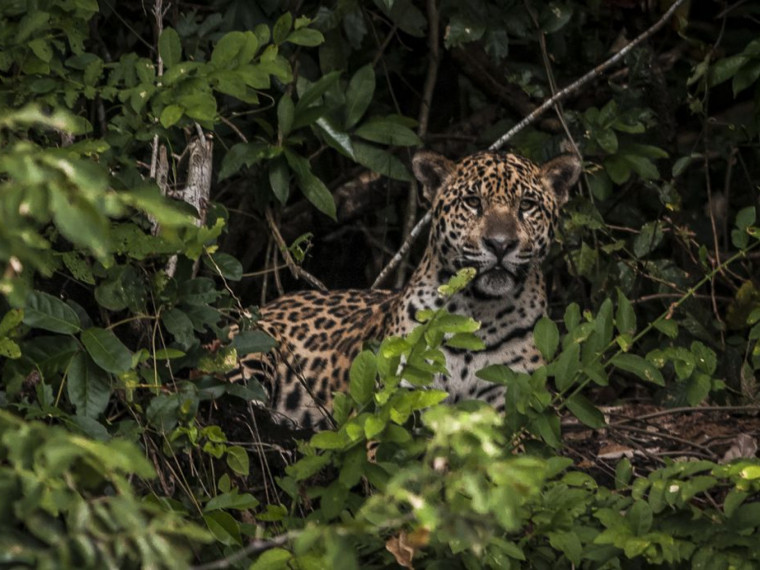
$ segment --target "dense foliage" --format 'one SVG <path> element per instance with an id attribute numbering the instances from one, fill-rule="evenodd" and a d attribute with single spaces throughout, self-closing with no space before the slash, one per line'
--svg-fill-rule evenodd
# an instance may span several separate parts
<path id="1" fill-rule="evenodd" d="M 760 463 L 756 458 L 760 360 L 760 147 L 760 9 L 753 2 L 682 2 L 669 22 L 604 75 L 581 86 L 508 142 L 515 150 L 540 162 L 569 147 L 582 153 L 586 174 L 564 213 L 557 246 L 547 266 L 553 308 L 535 329 L 537 344 L 549 364 L 530 376 L 491 366 L 481 376 L 510 386 L 504 418 L 480 402 L 440 405 L 445 394 L 424 388 L 443 367 L 442 342 L 477 351 L 476 322 L 441 311 L 420 315 L 421 325 L 408 339 L 389 338 L 361 353 L 352 367 L 350 391 L 335 398 L 334 430 L 296 435 L 267 421 L 263 387 L 225 382 L 239 355 L 272 349 L 273 341 L 256 328 L 257 306 L 290 288 L 369 286 L 420 217 L 408 159 L 422 145 L 455 157 L 489 146 L 543 101 L 609 57 L 661 18 L 672 2 L 473 0 L 212 1 L 205 4 L 179 1 L 15 0 L 0 4 L 0 562 L 16 567 L 164 567 L 339 568 L 408 566 L 431 568 L 755 568 L 760 560 Z M 576 460 L 565 436 L 569 420 L 602 434 L 611 424 L 601 404 L 634 401 L 685 414 L 704 404 L 755 419 L 745 451 L 721 458 L 703 446 L 692 459 L 660 457 L 637 448 L 607 473 Z M 197 181 L 197 149 L 213 145 L 210 195 L 190 206 L 181 199 Z M 425 242 L 420 240 L 386 283 L 400 285 Z M 440 293 L 448 297 L 468 281 L 462 273 Z"/>

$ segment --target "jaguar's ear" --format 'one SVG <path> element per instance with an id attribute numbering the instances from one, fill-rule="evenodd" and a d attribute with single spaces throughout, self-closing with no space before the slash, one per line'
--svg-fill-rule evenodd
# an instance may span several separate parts
<path id="1" fill-rule="evenodd" d="M 582 166 L 580 158 L 574 154 L 562 154 L 549 161 L 542 165 L 540 169 L 542 178 L 546 185 L 555 192 L 560 206 L 566 202 L 569 196 L 569 190 L 577 181 L 582 171 Z"/>
<path id="2" fill-rule="evenodd" d="M 416 177 L 423 186 L 422 193 L 425 199 L 431 204 L 436 194 L 440 188 L 455 169 L 455 164 L 451 161 L 443 156 L 433 151 L 422 150 L 417 152 L 413 158 L 412 163 L 413 170 Z"/>

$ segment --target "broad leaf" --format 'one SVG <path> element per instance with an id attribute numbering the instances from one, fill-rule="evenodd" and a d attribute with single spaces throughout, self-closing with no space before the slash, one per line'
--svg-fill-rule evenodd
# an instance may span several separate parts
<path id="1" fill-rule="evenodd" d="M 71 360 L 68 371 L 66 388 L 69 399 L 76 409 L 78 415 L 94 418 L 104 411 L 109 401 L 111 390 L 110 380 L 107 374 L 92 361 L 85 352 L 79 352 Z"/>
<path id="2" fill-rule="evenodd" d="M 368 121 L 356 129 L 356 135 L 366 140 L 392 146 L 417 146 L 421 144 L 419 137 L 409 128 L 399 123 L 392 120 L 381 118 L 375 118 Z"/>
<path id="3" fill-rule="evenodd" d="M 374 67 L 370 64 L 368 64 L 358 70 L 350 80 L 346 93 L 345 127 L 349 129 L 356 125 L 363 116 L 372 100 L 376 84 Z"/>
<path id="4" fill-rule="evenodd" d="M 304 195 L 314 206 L 334 220 L 336 219 L 336 209 L 334 200 L 332 195 L 322 181 L 313 174 L 307 159 L 286 149 L 285 154 L 288 164 L 295 174 L 298 184 Z"/>
<path id="5" fill-rule="evenodd" d="M 352 398 L 362 407 L 371 400 L 374 390 L 377 371 L 376 357 L 372 352 L 364 350 L 354 360 L 351 366 L 349 374 L 350 379 L 349 392 Z"/>
<path id="6" fill-rule="evenodd" d="M 611 359 L 612 365 L 620 369 L 634 374 L 645 381 L 651 382 L 664 387 L 665 383 L 661 373 L 653 364 L 641 357 L 633 354 L 619 354 Z"/>
<path id="7" fill-rule="evenodd" d="M 79 317 L 73 308 L 54 296 L 38 291 L 32 291 L 27 297 L 24 311 L 23 322 L 31 327 L 64 334 L 73 334 L 79 331 L 81 326 Z"/>
<path id="8" fill-rule="evenodd" d="M 178 33 L 172 27 L 167 27 L 162 32 L 158 42 L 159 54 L 163 61 L 164 65 L 168 68 L 173 66 L 181 61 L 181 52 L 182 52 L 180 39 Z"/>
<path id="9" fill-rule="evenodd" d="M 127 371 L 131 366 L 132 355 L 125 345 L 118 339 L 114 333 L 108 330 L 96 327 L 92 327 L 82 332 L 80 338 L 90 356 L 98 366 L 107 371 L 115 374 L 119 374 Z"/>

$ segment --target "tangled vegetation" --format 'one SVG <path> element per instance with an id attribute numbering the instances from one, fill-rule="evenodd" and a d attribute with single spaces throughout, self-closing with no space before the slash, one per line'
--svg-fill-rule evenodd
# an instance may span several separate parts
<path id="1" fill-rule="evenodd" d="M 19 568 L 412 568 L 756 568 L 760 559 L 760 462 L 757 457 L 760 360 L 760 24 L 760 8 L 751 2 L 469 0 L 209 1 L 13 0 L 0 7 L 0 565 Z M 421 145 L 455 157 L 502 142 L 538 162 L 569 149 L 584 157 L 584 177 L 565 211 L 547 271 L 552 307 L 534 333 L 548 364 L 529 376 L 495 365 L 479 372 L 484 379 L 509 385 L 505 416 L 478 401 L 443 406 L 444 393 L 425 388 L 443 365 L 441 346 L 448 341 L 477 350 L 476 322 L 440 310 L 426 314 L 409 338 L 389 338 L 361 353 L 351 368 L 350 391 L 335 398 L 335 428 L 315 434 L 289 432 L 266 417 L 264 388 L 224 381 L 240 355 L 272 349 L 274 341 L 256 328 L 258 306 L 290 288 L 369 286 L 423 217 L 408 162 Z M 383 280 L 384 287 L 401 285 L 424 244 L 421 238 Z M 616 54 L 623 54 L 609 69 L 564 89 Z M 526 126 L 512 128 L 550 98 L 553 106 Z M 467 284 L 462 274 L 440 293 L 446 297 Z"/>

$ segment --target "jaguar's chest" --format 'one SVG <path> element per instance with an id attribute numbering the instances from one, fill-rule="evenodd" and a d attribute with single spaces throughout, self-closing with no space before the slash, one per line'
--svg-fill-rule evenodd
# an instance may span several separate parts
<path id="1" fill-rule="evenodd" d="M 441 375 L 435 379 L 435 387 L 450 392 L 449 402 L 467 399 L 482 399 L 498 407 L 503 408 L 505 388 L 479 378 L 476 373 L 487 366 L 497 364 L 504 365 L 518 372 L 529 372 L 542 365 L 542 358 L 534 343 L 533 328 L 546 311 L 546 298 L 540 273 L 536 271 L 529 275 L 517 296 L 505 298 L 483 299 L 473 295 L 461 294 L 449 300 L 444 306 L 449 312 L 471 317 L 482 325 L 475 333 L 483 342 L 484 348 L 478 351 L 473 351 L 443 347 L 448 375 Z M 397 326 L 389 333 L 399 335 L 407 334 L 418 324 L 413 317 L 420 309 L 435 308 L 435 295 L 426 295 L 419 290 L 405 295 Z"/>

